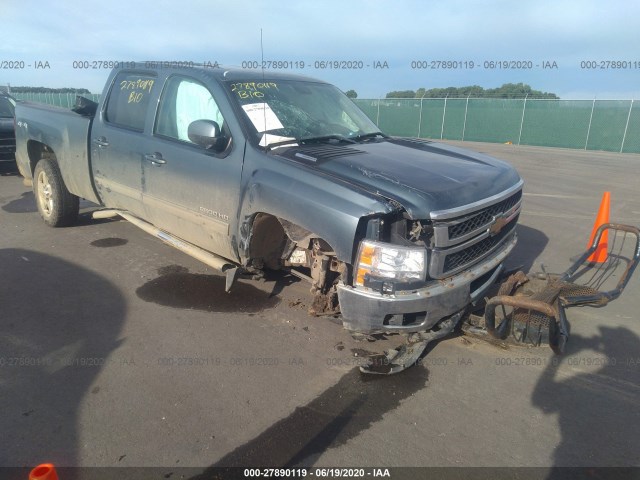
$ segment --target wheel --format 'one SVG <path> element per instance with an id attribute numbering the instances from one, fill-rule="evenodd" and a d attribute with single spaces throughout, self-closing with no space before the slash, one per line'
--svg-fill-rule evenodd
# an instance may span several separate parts
<path id="1" fill-rule="evenodd" d="M 77 219 L 79 211 L 79 198 L 69 192 L 64 183 L 58 165 L 53 161 L 49 159 L 41 159 L 36 166 L 33 177 L 33 188 L 39 213 L 46 224 L 52 227 L 60 227 L 72 225 Z"/>

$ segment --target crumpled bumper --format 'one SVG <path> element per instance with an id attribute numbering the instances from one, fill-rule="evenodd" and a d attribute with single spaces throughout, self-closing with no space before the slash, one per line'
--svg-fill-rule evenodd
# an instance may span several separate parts
<path id="1" fill-rule="evenodd" d="M 348 330 L 361 333 L 390 333 L 428 331 L 440 320 L 459 311 L 472 302 L 482 297 L 496 280 L 502 271 L 502 263 L 518 242 L 515 231 L 501 248 L 477 265 L 468 270 L 449 278 L 435 281 L 422 289 L 388 295 L 343 284 L 338 284 L 338 293 L 343 325 Z"/>

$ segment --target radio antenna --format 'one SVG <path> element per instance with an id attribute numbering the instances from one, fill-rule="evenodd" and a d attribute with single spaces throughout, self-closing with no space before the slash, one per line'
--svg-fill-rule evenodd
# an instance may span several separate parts
<path id="1" fill-rule="evenodd" d="M 263 35 L 263 30 L 261 27 L 260 32 L 260 37 L 261 59 L 261 68 L 262 72 L 263 84 L 265 81 L 264 58 Z M 266 130 L 267 132 L 266 109 L 266 100 L 263 104 L 263 116 L 264 126 L 263 137 L 265 145 L 264 146 L 266 149 L 267 145 L 267 135 Z"/>
<path id="2" fill-rule="evenodd" d="M 265 78 L 264 65 L 264 57 L 263 38 L 263 31 L 261 27 L 260 32 L 260 37 L 261 57 L 261 63 L 263 80 L 263 82 Z"/>

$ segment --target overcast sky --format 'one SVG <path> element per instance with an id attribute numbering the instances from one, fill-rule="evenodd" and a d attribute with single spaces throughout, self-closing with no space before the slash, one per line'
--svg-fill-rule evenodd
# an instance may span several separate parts
<path id="1" fill-rule="evenodd" d="M 393 90 L 473 85 L 491 88 L 510 82 L 528 82 L 534 89 L 553 92 L 564 98 L 640 98 L 640 2 L 571 0 L 506 1 L 502 0 L 460 1 L 303 0 L 286 2 L 249 0 L 235 1 L 199 0 L 105 0 L 98 2 L 71 0 L 56 3 L 37 0 L 0 0 L 2 31 L 0 46 L 0 84 L 85 88 L 100 94 L 109 71 L 73 68 L 73 62 L 149 60 L 212 62 L 237 66 L 261 59 L 260 28 L 263 32 L 264 59 L 305 63 L 304 69 L 295 68 L 289 71 L 327 80 L 343 90 L 356 89 L 360 98 L 375 98 Z M 412 61 L 427 61 L 421 67 L 442 60 L 460 62 L 457 69 L 412 68 Z M 315 62 L 346 61 L 359 68 L 336 70 Z M 626 68 L 580 68 L 586 60 L 590 66 L 607 66 L 606 61 L 627 61 Z M 526 69 L 500 69 L 495 61 L 519 61 Z M 24 69 L 10 69 L 13 61 L 24 62 Z M 48 62 L 51 68 L 35 69 L 36 62 Z M 373 68 L 377 61 L 388 68 Z M 542 68 L 555 62 L 557 68 Z"/>

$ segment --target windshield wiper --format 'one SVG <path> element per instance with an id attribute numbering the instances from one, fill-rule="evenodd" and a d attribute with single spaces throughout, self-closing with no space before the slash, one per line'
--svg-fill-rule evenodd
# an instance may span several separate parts
<path id="1" fill-rule="evenodd" d="M 335 140 L 342 141 L 353 144 L 357 142 L 349 138 L 336 134 L 332 134 L 330 135 L 326 135 L 322 136 L 314 137 L 303 138 L 298 141 L 302 143 L 309 142 L 320 142 L 328 140 Z"/>
<path id="2" fill-rule="evenodd" d="M 308 143 L 321 142 L 329 140 L 335 140 L 342 141 L 353 144 L 357 143 L 357 142 L 344 136 L 335 134 L 297 139 L 292 139 L 268 144 L 265 148 L 269 151 L 277 147 L 294 144 L 303 144 Z"/>
<path id="3" fill-rule="evenodd" d="M 358 135 L 354 137 L 353 136 L 353 140 L 360 141 L 371 138 L 380 137 L 385 138 L 389 138 L 389 136 L 383 133 L 378 131 L 379 132 L 374 132 Z"/>

